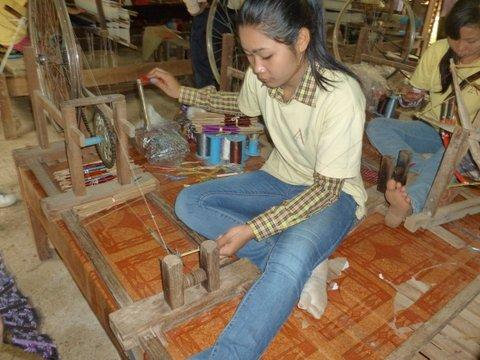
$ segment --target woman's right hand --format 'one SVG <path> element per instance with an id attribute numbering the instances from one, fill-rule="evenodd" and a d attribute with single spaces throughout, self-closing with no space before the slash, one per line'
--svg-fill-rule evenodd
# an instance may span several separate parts
<path id="1" fill-rule="evenodd" d="M 166 71 L 162 69 L 158 68 L 154 68 L 146 75 L 150 80 L 150 82 L 166 93 L 169 96 L 173 98 L 178 99 L 180 95 L 180 84 L 173 75 Z"/>

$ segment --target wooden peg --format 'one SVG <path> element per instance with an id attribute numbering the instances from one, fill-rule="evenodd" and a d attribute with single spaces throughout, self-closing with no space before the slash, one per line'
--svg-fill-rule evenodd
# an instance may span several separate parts
<path id="1" fill-rule="evenodd" d="M 210 292 L 216 290 L 220 288 L 220 268 L 219 253 L 216 242 L 212 240 L 207 240 L 202 243 L 200 249 L 200 266 L 206 273 L 206 280 L 204 284 L 205 289 Z"/>
<path id="2" fill-rule="evenodd" d="M 161 264 L 161 272 L 163 284 L 163 289 L 164 297 L 169 306 L 173 309 L 180 307 L 184 304 L 184 294 L 183 265 L 181 260 L 178 256 L 174 255 L 167 255 L 162 259 Z"/>

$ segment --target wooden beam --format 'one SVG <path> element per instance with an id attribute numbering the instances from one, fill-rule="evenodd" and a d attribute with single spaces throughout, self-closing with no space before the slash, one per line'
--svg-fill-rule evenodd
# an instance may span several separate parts
<path id="1" fill-rule="evenodd" d="M 90 97 L 86 97 L 64 101 L 61 106 L 79 107 L 92 106 L 92 105 L 105 104 L 121 101 L 125 99 L 124 95 L 118 94 L 113 94 L 109 95 L 103 95 Z"/>
<path id="2" fill-rule="evenodd" d="M 154 68 L 159 67 L 171 73 L 175 76 L 190 75 L 192 74 L 191 60 L 169 60 L 171 61 L 147 63 L 123 66 L 107 69 L 98 69 L 84 70 L 83 73 L 84 85 L 87 87 L 103 86 L 104 85 L 116 84 L 124 82 L 135 82 L 136 79 L 144 75 Z"/>
<path id="3" fill-rule="evenodd" d="M 57 123 L 60 127 L 65 128 L 65 122 L 62 115 L 61 111 L 47 98 L 43 95 L 41 91 L 37 89 L 38 90 L 34 90 L 34 99 L 37 104 L 40 108 L 39 111 L 45 111 L 51 119 Z"/>
<path id="4" fill-rule="evenodd" d="M 393 67 L 397 69 L 412 72 L 415 70 L 415 67 L 406 63 L 403 63 L 386 59 L 364 54 L 361 55 L 361 60 L 375 64 L 381 65 L 385 65 Z"/>
<path id="5" fill-rule="evenodd" d="M 446 324 L 464 309 L 480 292 L 480 275 L 479 275 L 439 311 L 419 328 L 412 333 L 405 342 L 404 342 L 385 359 L 390 360 L 398 360 L 403 359 L 408 360 L 413 358 L 414 354 L 430 341 L 438 333 L 444 328 Z"/>
<path id="6" fill-rule="evenodd" d="M 119 306 L 126 306 L 134 303 L 127 292 L 123 287 L 113 271 L 105 259 L 96 246 L 90 235 L 81 223 L 78 217 L 73 210 L 67 210 L 61 214 L 61 218 L 69 230 L 75 237 L 79 245 L 82 249 L 89 257 L 104 282 Z M 37 180 L 47 195 L 52 197 L 62 194 L 56 187 L 38 159 L 32 158 L 27 165 L 30 170 L 34 173 Z M 14 154 L 14 159 L 18 167 L 22 161 L 17 161 Z"/>
<path id="7" fill-rule="evenodd" d="M 5 76 L 4 74 L 0 74 L 0 112 L 1 120 L 4 132 L 5 139 L 13 139 L 17 137 L 17 129 L 15 120 L 13 116 L 11 103 Z"/>
<path id="8" fill-rule="evenodd" d="M 41 201 L 43 211 L 47 218 L 52 221 L 61 218 L 61 213 L 69 209 L 74 209 L 82 218 L 125 202 L 157 188 L 158 184 L 158 180 L 149 173 L 143 173 L 137 176 L 135 183 L 131 183 L 127 185 L 120 185 L 117 181 L 113 181 L 106 183 L 93 186 L 87 187 L 85 195 L 81 197 L 76 196 L 71 192 L 60 193 L 55 195 L 51 195 Z"/>
<path id="9" fill-rule="evenodd" d="M 220 289 L 212 292 L 207 292 L 203 286 L 198 285 L 185 290 L 185 305 L 173 310 L 168 305 L 162 293 L 140 300 L 129 306 L 120 309 L 110 314 L 110 327 L 125 350 L 129 350 L 138 345 L 138 338 L 150 333 L 154 329 L 160 329 L 166 331 L 197 316 L 201 313 L 207 311 L 224 302 L 246 291 L 253 283 L 259 275 L 258 268 L 245 259 L 241 259 L 220 269 Z"/>
<path id="10" fill-rule="evenodd" d="M 449 183 L 450 183 L 456 168 L 468 149 L 468 140 L 469 132 L 457 126 L 452 136 L 449 145 L 445 151 L 444 155 L 427 198 L 423 211 L 432 215 L 435 215 L 440 200 Z"/>
<path id="11" fill-rule="evenodd" d="M 159 339 L 151 336 L 146 336 L 140 337 L 138 341 L 141 348 L 147 356 L 147 360 L 167 360 L 172 359 L 170 355 L 163 346 Z"/>
<path id="12" fill-rule="evenodd" d="M 191 60 L 169 60 L 171 61 L 146 63 L 108 68 L 82 70 L 82 74 L 84 81 L 84 86 L 88 87 L 92 87 L 108 85 L 129 82 L 133 83 L 136 79 L 145 74 L 155 67 L 159 67 L 170 72 L 175 76 L 192 75 Z M 8 90 L 11 97 L 25 96 L 29 95 L 27 79 L 25 75 L 18 77 L 7 77 L 6 80 Z"/>
<path id="13" fill-rule="evenodd" d="M 480 198 L 476 197 L 459 202 L 450 204 L 442 207 L 438 209 L 434 217 L 427 213 L 423 212 L 407 217 L 404 224 L 405 228 L 413 233 L 420 228 L 428 229 L 429 227 L 439 225 L 463 218 L 468 215 L 480 212 Z"/>
<path id="14" fill-rule="evenodd" d="M 71 179 L 73 193 L 77 197 L 86 195 L 86 189 L 83 168 L 83 160 L 81 148 L 75 141 L 76 133 L 71 130 L 77 128 L 76 108 L 72 106 L 62 106 L 61 113 L 62 111 L 62 116 L 65 122 L 65 138 L 67 150 L 67 156 Z"/>
<path id="15" fill-rule="evenodd" d="M 132 172 L 129 166 L 128 141 L 128 137 L 121 125 L 127 122 L 127 116 L 126 103 L 124 99 L 122 101 L 118 101 L 113 103 L 114 116 L 114 125 L 117 131 L 116 154 L 116 162 L 118 182 L 122 185 L 127 185 L 131 183 L 132 179 Z"/>
<path id="16" fill-rule="evenodd" d="M 28 79 L 27 90 L 27 94 L 29 95 L 32 106 L 37 137 L 40 147 L 44 149 L 49 147 L 49 140 L 47 128 L 47 121 L 45 115 L 38 98 L 35 94 L 36 90 L 40 90 L 40 84 L 36 65 L 35 56 L 32 48 L 29 46 L 24 48 L 24 57 L 26 72 L 26 78 Z"/>

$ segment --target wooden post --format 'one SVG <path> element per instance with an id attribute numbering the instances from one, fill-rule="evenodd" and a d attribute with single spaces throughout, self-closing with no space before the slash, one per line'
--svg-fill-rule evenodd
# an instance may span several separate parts
<path id="1" fill-rule="evenodd" d="M 32 47 L 25 47 L 24 52 L 24 58 L 26 70 L 28 91 L 32 107 L 37 137 L 39 144 L 42 149 L 45 149 L 49 147 L 49 143 L 46 118 L 44 112 L 41 107 L 35 94 L 35 90 L 40 90 L 40 84 L 37 71 L 35 56 Z"/>
<path id="2" fill-rule="evenodd" d="M 388 180 L 392 178 L 393 172 L 393 160 L 391 156 L 382 156 L 379 172 L 378 173 L 377 190 L 382 193 L 385 193 L 386 189 L 386 184 Z"/>
<path id="3" fill-rule="evenodd" d="M 83 196 L 86 194 L 86 190 L 84 178 L 82 154 L 80 146 L 75 141 L 75 130 L 78 130 L 77 126 L 76 109 L 74 106 L 62 106 L 61 112 L 65 123 L 65 138 L 67 151 L 67 155 L 73 191 L 76 196 Z"/>
<path id="4" fill-rule="evenodd" d="M 205 289 L 210 292 L 216 290 L 220 289 L 220 270 L 219 253 L 216 242 L 212 240 L 206 240 L 201 244 L 200 251 L 200 265 L 206 273 L 207 278 L 204 284 Z"/>
<path id="5" fill-rule="evenodd" d="M 164 298 L 172 310 L 183 305 L 185 300 L 184 298 L 183 265 L 181 259 L 175 255 L 166 255 L 161 262 L 161 273 L 162 277 Z"/>
<path id="6" fill-rule="evenodd" d="M 128 146 L 128 136 L 124 128 L 123 123 L 127 122 L 127 118 L 126 103 L 124 97 L 121 101 L 116 101 L 113 103 L 114 113 L 114 125 L 116 130 L 117 136 L 116 153 L 117 175 L 119 183 L 122 185 L 130 184 L 132 180 L 132 175 L 129 167 Z"/>
<path id="7" fill-rule="evenodd" d="M 17 137 L 17 133 L 16 124 L 12 112 L 12 108 L 9 94 L 5 76 L 4 74 L 0 74 L 0 116 L 3 126 L 4 133 L 5 139 L 13 139 Z"/>
<path id="8" fill-rule="evenodd" d="M 227 33 L 222 35 L 222 49 L 221 58 L 220 81 L 220 91 L 230 91 L 229 86 L 230 82 L 228 78 L 228 73 L 227 69 L 232 66 L 234 49 L 235 44 L 234 39 L 234 34 Z"/>
<path id="9" fill-rule="evenodd" d="M 360 63 L 362 60 L 362 54 L 364 54 L 367 47 L 369 32 L 369 26 L 365 26 L 361 28 L 357 42 L 357 45 L 355 49 L 355 55 L 354 53 L 353 63 Z"/>
<path id="10" fill-rule="evenodd" d="M 47 260 L 51 258 L 51 254 L 49 246 L 48 238 L 47 233 L 41 223 L 37 218 L 33 211 L 28 207 L 28 213 L 30 221 L 34 239 L 38 257 L 42 261 Z"/>
<path id="11" fill-rule="evenodd" d="M 468 150 L 468 140 L 469 132 L 458 126 L 454 131 L 452 137 L 443 157 L 442 161 L 429 193 L 427 199 L 423 212 L 434 215 L 438 208 L 438 205 L 442 195 L 450 182 L 457 166 Z"/>

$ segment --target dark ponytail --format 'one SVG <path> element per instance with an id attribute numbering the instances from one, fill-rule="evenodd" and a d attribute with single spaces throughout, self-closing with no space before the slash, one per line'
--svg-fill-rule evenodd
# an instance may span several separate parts
<path id="1" fill-rule="evenodd" d="M 460 39 L 460 29 L 465 26 L 480 26 L 480 0 L 459 0 L 454 5 L 447 16 L 445 23 L 445 27 L 446 35 L 450 38 L 456 40 Z M 453 59 L 455 63 L 458 63 L 459 59 L 457 54 L 450 48 L 449 49 L 442 58 L 440 62 L 439 67 L 442 88 L 440 93 L 445 93 L 452 83 L 452 76 L 450 70 L 450 59 Z"/>
<path id="2" fill-rule="evenodd" d="M 259 27 L 269 38 L 289 46 L 293 46 L 297 40 L 301 28 L 305 28 L 309 30 L 311 39 L 306 52 L 308 61 L 317 84 L 320 88 L 325 89 L 327 85 L 331 85 L 331 81 L 322 75 L 321 69 L 326 69 L 339 71 L 350 76 L 358 81 L 358 78 L 344 65 L 335 60 L 333 56 L 327 51 L 325 24 L 322 0 L 300 0 L 296 1 L 288 0 L 246 0 L 240 10 L 237 22 L 238 27 L 247 25 Z"/>

